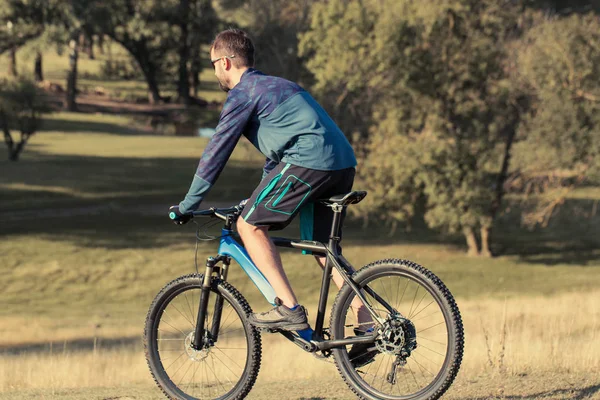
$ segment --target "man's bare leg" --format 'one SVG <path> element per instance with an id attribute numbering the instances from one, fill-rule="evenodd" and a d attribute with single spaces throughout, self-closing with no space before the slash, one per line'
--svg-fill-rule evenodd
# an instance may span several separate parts
<path id="1" fill-rule="evenodd" d="M 282 266 L 281 258 L 278 251 L 268 235 L 268 227 L 256 227 L 239 218 L 237 222 L 237 229 L 252 260 L 257 267 L 269 282 L 273 288 L 276 294 L 282 301 L 284 305 L 290 308 L 298 304 L 297 300 Z"/>
<path id="2" fill-rule="evenodd" d="M 373 326 L 372 322 L 372 318 L 365 306 L 359 298 L 355 297 L 352 302 L 351 305 L 357 320 L 358 328 L 362 331 L 366 331 Z M 333 268 L 332 271 L 332 278 L 338 289 L 341 289 L 344 283 L 345 283 L 341 275 L 337 269 Z M 321 268 L 325 268 L 326 257 L 315 256 L 315 258 L 321 267 Z"/>

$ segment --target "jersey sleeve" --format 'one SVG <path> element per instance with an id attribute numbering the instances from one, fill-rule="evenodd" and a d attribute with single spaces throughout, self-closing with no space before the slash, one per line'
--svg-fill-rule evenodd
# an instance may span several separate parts
<path id="1" fill-rule="evenodd" d="M 268 158 L 267 157 L 263 168 L 263 173 L 261 179 L 261 180 L 265 178 L 278 164 L 278 162 L 276 162 Z"/>
<path id="2" fill-rule="evenodd" d="M 205 149 L 200 160 L 190 188 L 184 199 L 179 205 L 181 213 L 186 213 L 196 209 L 214 184 L 225 166 L 252 115 L 253 105 L 249 97 L 244 92 L 235 92 L 231 91 L 221 113 L 219 122 L 215 132 Z"/>

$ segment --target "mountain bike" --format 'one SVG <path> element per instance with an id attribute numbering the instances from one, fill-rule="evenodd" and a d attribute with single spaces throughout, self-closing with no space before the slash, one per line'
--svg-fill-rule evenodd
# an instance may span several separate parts
<path id="1" fill-rule="evenodd" d="M 445 393 L 458 373 L 463 354 L 464 336 L 461 316 L 453 296 L 443 283 L 430 271 L 410 261 L 398 259 L 387 259 L 373 262 L 356 271 L 341 253 L 339 246 L 342 216 L 345 207 L 360 202 L 367 194 L 363 191 L 356 191 L 320 201 L 334 210 L 329 243 L 281 238 L 272 238 L 276 246 L 307 251 L 326 257 L 314 328 L 297 332 L 277 331 L 303 350 L 324 359 L 332 357 L 342 377 L 353 392 L 361 399 L 437 399 Z M 227 282 L 232 260 L 237 262 L 269 302 L 274 305 L 276 296 L 272 287 L 254 264 L 236 237 L 233 226 L 244 207 L 240 205 L 224 209 L 213 208 L 193 212 L 193 218 L 204 217 L 218 218 L 224 222 L 217 256 L 207 258 L 204 274 L 197 273 L 179 277 L 162 288 L 152 303 L 145 322 L 144 341 L 145 353 L 150 370 L 157 384 L 167 397 L 174 399 L 242 399 L 249 393 L 257 378 L 261 361 L 261 331 L 250 325 L 247 319 L 252 309 L 242 294 Z M 329 327 L 324 326 L 328 295 L 333 267 L 341 273 L 345 283 L 338 293 L 332 307 Z M 368 330 L 359 323 L 351 305 L 356 297 L 360 300 L 370 315 Z"/>

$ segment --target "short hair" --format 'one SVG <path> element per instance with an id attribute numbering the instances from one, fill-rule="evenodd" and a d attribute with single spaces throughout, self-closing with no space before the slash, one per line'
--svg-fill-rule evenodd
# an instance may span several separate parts
<path id="1" fill-rule="evenodd" d="M 253 67 L 255 62 L 254 57 L 254 45 L 247 33 L 239 29 L 230 28 L 217 34 L 210 48 L 215 52 L 215 55 L 224 56 L 235 55 L 235 58 L 231 59 L 233 65 L 238 68 L 246 66 L 247 67 Z"/>

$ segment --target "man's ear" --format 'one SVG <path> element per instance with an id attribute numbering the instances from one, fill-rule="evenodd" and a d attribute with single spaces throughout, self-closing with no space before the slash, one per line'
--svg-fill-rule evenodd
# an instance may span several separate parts
<path id="1" fill-rule="evenodd" d="M 232 60 L 227 57 L 224 58 L 224 59 L 226 63 L 225 67 L 225 71 L 226 69 L 227 71 L 231 69 L 233 65 L 232 64 Z"/>

